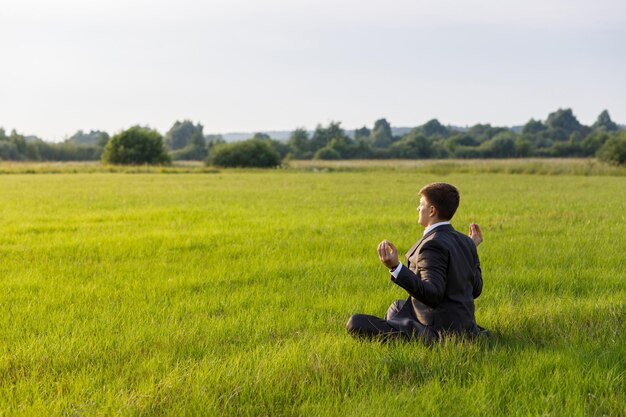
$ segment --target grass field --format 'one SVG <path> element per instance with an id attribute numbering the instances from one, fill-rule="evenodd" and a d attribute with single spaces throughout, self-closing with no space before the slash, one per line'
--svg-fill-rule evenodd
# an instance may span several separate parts
<path id="1" fill-rule="evenodd" d="M 471 173 L 428 173 L 409 167 L 402 170 L 379 169 L 342 172 L 316 172 L 304 170 L 230 171 L 169 175 L 158 173 L 87 173 L 44 175 L 0 174 L 0 415 L 36 415 L 383 416 L 470 416 L 477 415 L 626 416 L 626 178 L 618 176 L 560 176 Z M 453 341 L 431 347 L 416 343 L 371 343 L 350 339 L 343 327 L 351 313 L 383 314 L 392 301 L 406 294 L 392 283 L 376 255 L 376 243 L 387 237 L 405 252 L 423 232 L 417 224 L 417 191 L 421 185 L 437 180 L 452 182 L 461 189 L 461 205 L 452 225 L 465 232 L 470 222 L 480 223 L 486 240 L 479 248 L 485 285 L 477 304 L 477 321 L 495 333 L 489 341 Z"/>
<path id="2" fill-rule="evenodd" d="M 595 176 L 626 176 L 626 166 L 614 166 L 600 162 L 594 158 L 517 158 L 513 159 L 479 159 L 399 160 L 291 160 L 283 164 L 282 168 L 305 171 L 362 171 L 383 170 L 388 171 L 409 170 L 414 173 L 444 175 L 451 173 L 479 174 L 484 173 Z M 12 162 L 2 161 L 0 165 L 0 174 L 71 173 L 167 173 L 171 174 L 190 173 L 217 173 L 218 169 L 206 165 L 200 161 L 178 161 L 166 166 L 151 166 L 145 165 L 133 166 L 103 165 L 99 161 L 77 162 Z"/>

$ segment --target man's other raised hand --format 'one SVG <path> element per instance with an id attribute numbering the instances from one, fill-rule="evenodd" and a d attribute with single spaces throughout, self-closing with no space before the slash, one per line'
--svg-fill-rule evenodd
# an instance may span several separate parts
<path id="1" fill-rule="evenodd" d="M 483 238 L 482 233 L 478 224 L 472 223 L 469 228 L 469 236 L 474 242 L 477 248 L 483 241 Z"/>

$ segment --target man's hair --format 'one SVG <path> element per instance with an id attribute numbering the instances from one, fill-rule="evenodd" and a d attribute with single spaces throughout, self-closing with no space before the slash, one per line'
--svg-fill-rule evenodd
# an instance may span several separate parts
<path id="1" fill-rule="evenodd" d="M 444 220 L 451 220 L 459 205 L 460 199 L 459 193 L 456 187 L 447 183 L 438 183 L 432 183 L 425 186 L 419 191 L 419 195 L 424 197 L 437 209 L 438 217 Z"/>

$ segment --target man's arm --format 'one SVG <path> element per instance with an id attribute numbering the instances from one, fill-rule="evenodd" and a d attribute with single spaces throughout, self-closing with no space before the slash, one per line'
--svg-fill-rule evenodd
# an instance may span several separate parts
<path id="1" fill-rule="evenodd" d="M 470 224 L 469 237 L 471 238 L 475 245 L 471 250 L 474 260 L 473 283 L 473 298 L 477 298 L 481 294 L 483 285 L 481 268 L 480 267 L 480 263 L 476 248 L 483 242 L 482 232 L 478 224 L 474 223 Z"/>
<path id="2" fill-rule="evenodd" d="M 396 277 L 392 276 L 392 280 L 398 285 L 403 288 L 412 296 L 430 307 L 435 307 L 440 303 L 444 296 L 446 285 L 446 275 L 448 260 L 447 252 L 442 248 L 437 245 L 436 241 L 430 241 L 423 244 L 418 257 L 418 273 L 416 274 L 407 268 L 403 266 Z"/>
<path id="3" fill-rule="evenodd" d="M 473 286 L 473 297 L 474 299 L 479 297 L 482 291 L 483 284 L 482 275 L 479 258 L 477 253 L 476 248 L 471 248 L 473 249 L 472 253 L 474 257 Z"/>

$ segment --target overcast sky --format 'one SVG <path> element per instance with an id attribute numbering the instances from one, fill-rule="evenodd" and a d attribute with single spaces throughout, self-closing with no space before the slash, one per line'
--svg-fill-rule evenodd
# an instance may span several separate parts
<path id="1" fill-rule="evenodd" d="M 501 125 L 525 124 L 530 118 L 545 119 L 549 111 L 570 107 L 582 123 L 591 124 L 605 107 L 616 122 L 626 123 L 626 3 L 622 0 L 429 0 L 88 0 L 3 0 L 0 9 L 0 127 L 59 141 L 79 129 L 115 132 L 135 124 L 148 125 L 164 133 L 177 120 L 187 119 L 204 124 L 206 134 L 238 131 L 289 130 L 337 120 L 347 129 L 371 124 L 383 116 L 394 126 L 415 126 L 437 117 L 443 124 L 470 125 L 480 122 Z"/>

